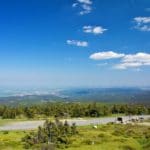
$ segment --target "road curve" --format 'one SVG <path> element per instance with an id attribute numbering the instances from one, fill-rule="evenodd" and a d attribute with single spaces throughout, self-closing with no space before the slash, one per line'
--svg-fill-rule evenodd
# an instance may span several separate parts
<path id="1" fill-rule="evenodd" d="M 0 126 L 0 131 L 4 131 L 8 130 L 6 131 L 17 130 L 29 130 L 38 128 L 38 126 L 42 126 L 45 121 L 43 120 L 38 120 L 36 121 L 21 121 L 8 124 L 6 124 L 2 126 Z M 72 123 L 76 123 L 77 126 L 92 125 L 90 124 L 94 125 L 101 124 L 106 124 L 111 122 L 115 122 L 116 121 L 116 117 L 106 117 L 104 118 L 87 119 L 67 119 L 68 123 L 71 125 Z M 150 115 L 143 115 L 141 116 L 131 116 L 134 117 L 143 117 L 145 119 L 150 119 Z M 123 120 L 127 120 L 126 121 L 131 119 L 131 117 L 127 116 L 122 116 Z"/>

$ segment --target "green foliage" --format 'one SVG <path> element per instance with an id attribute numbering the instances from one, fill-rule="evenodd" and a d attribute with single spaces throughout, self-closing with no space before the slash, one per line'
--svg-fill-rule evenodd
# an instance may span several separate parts
<path id="1" fill-rule="evenodd" d="M 116 124 L 118 125 L 112 124 L 108 125 L 99 125 L 97 129 L 92 128 L 92 126 L 88 126 L 78 127 L 78 134 L 71 135 L 73 134 L 71 133 L 66 135 L 65 137 L 64 133 L 65 132 L 59 133 L 64 135 L 62 136 L 58 136 L 58 140 L 57 144 L 51 143 L 53 142 L 44 143 L 40 143 L 34 144 L 32 142 L 35 142 L 35 139 L 32 137 L 37 137 L 39 130 L 41 133 L 41 129 L 44 129 L 46 126 L 39 129 L 35 131 L 11 131 L 7 134 L 3 131 L 0 132 L 0 149 L 3 150 L 22 150 L 26 149 L 41 150 L 63 150 L 61 149 L 70 150 L 123 150 L 149 150 L 150 146 L 150 139 L 149 132 L 150 134 L 150 129 L 148 126 L 130 125 L 124 125 Z M 24 142 L 20 139 L 24 138 L 29 140 L 30 142 Z M 61 130 L 64 125 L 65 124 L 60 124 L 61 128 Z M 27 144 L 31 142 L 31 144 L 33 144 L 32 146 L 29 144 Z M 57 125 L 59 121 L 60 120 L 57 120 Z M 119 130 L 120 132 L 121 133 L 117 134 Z M 51 121 L 47 121 L 48 124 Z M 113 133 L 116 132 L 116 134 Z M 71 128 L 70 131 L 71 132 Z"/>
<path id="2" fill-rule="evenodd" d="M 126 150 L 137 150 L 135 148 L 129 145 L 125 145 L 121 147 L 123 148 L 121 149 Z"/>
<path id="3" fill-rule="evenodd" d="M 9 134 L 9 131 L 3 131 L 3 134 Z"/>
<path id="4" fill-rule="evenodd" d="M 52 143 L 52 144 L 57 146 L 58 147 L 67 147 L 71 142 L 70 137 L 77 134 L 77 132 L 76 125 L 74 124 L 71 126 L 69 125 L 67 121 L 66 121 L 63 123 L 56 119 L 55 122 L 50 121 L 46 120 L 43 127 L 39 127 L 37 131 L 38 132 L 33 132 L 28 135 L 27 135 L 22 139 L 25 143 L 25 147 L 31 147 L 36 144 L 37 144 L 48 143 L 46 144 Z"/>
<path id="5" fill-rule="evenodd" d="M 0 150 L 23 150 L 24 148 L 23 149 L 23 144 L 21 140 L 28 132 L 29 132 L 31 131 L 27 131 L 27 133 L 23 131 L 12 131 L 6 132 L 8 131 L 0 131 Z"/>
<path id="6" fill-rule="evenodd" d="M 55 145 L 52 143 L 48 143 L 50 144 L 44 144 L 41 146 L 41 150 L 55 150 Z"/>
<path id="7" fill-rule="evenodd" d="M 129 105 L 125 104 L 111 105 L 96 103 L 47 103 L 42 105 L 22 106 L 18 106 L 14 107 L 8 106 L 0 106 L 0 116 L 5 119 L 7 118 L 11 118 L 12 119 L 21 116 L 25 116 L 28 118 L 34 118 L 38 116 L 53 117 L 65 118 L 70 117 L 95 117 L 106 116 L 114 114 L 118 114 L 120 113 L 130 115 L 130 114 L 135 115 L 146 114 L 150 114 L 150 110 L 149 106 L 139 105 Z"/>
<path id="8" fill-rule="evenodd" d="M 24 113 L 26 117 L 30 118 L 34 118 L 35 112 L 35 110 L 31 107 L 25 107 L 24 109 Z"/>

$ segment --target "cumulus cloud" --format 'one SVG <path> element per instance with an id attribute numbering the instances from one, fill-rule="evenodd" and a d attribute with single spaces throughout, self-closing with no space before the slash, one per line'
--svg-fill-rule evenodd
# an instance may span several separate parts
<path id="1" fill-rule="evenodd" d="M 148 63 L 149 62 L 150 64 L 150 54 L 141 52 L 139 52 L 139 53 L 127 55 L 123 58 L 123 62 L 138 62 L 136 61 L 143 63 Z"/>
<path id="2" fill-rule="evenodd" d="M 113 68 L 120 69 L 125 69 L 130 68 L 134 68 L 142 66 L 142 64 L 138 62 L 129 62 L 131 63 L 127 62 L 126 63 L 122 63 L 115 65 L 115 67 Z"/>
<path id="3" fill-rule="evenodd" d="M 94 60 L 98 60 L 115 59 L 119 59 L 119 63 L 113 66 L 113 68 L 118 69 L 123 69 L 134 68 L 139 69 L 139 67 L 146 66 L 150 66 L 150 54 L 148 53 L 141 52 L 134 54 L 128 54 L 118 53 L 111 51 L 104 51 L 106 52 L 101 52 L 95 53 L 91 55 L 90 56 L 89 58 Z"/>
<path id="4" fill-rule="evenodd" d="M 92 11 L 92 7 L 90 5 L 84 4 L 80 6 L 84 9 L 81 11 L 80 12 L 79 14 L 82 15 L 90 13 Z"/>
<path id="5" fill-rule="evenodd" d="M 139 23 L 150 23 L 150 17 L 135 17 L 134 19 L 137 23 L 141 24 Z"/>
<path id="6" fill-rule="evenodd" d="M 67 40 L 67 42 L 66 40 L 67 44 L 81 47 L 87 47 L 88 46 L 88 42 L 84 41 L 72 40 Z"/>
<path id="7" fill-rule="evenodd" d="M 125 55 L 120 64 L 116 65 L 116 68 L 121 69 L 134 68 L 144 66 L 150 66 L 150 54 L 146 53 L 140 53 L 142 52 L 134 54 L 126 55 Z"/>
<path id="8" fill-rule="evenodd" d="M 91 3 L 92 5 L 92 1 L 90 0 L 77 0 L 79 3 L 88 4 L 90 5 Z"/>
<path id="9" fill-rule="evenodd" d="M 90 54 L 90 59 L 96 60 L 100 60 L 111 59 L 120 58 L 124 56 L 124 54 L 118 53 L 116 53 L 112 51 L 108 51 L 106 52 L 101 52 L 95 53 L 91 55 Z"/>
<path id="10" fill-rule="evenodd" d="M 114 67 L 117 69 L 124 69 L 131 68 L 135 68 L 143 66 L 150 66 L 150 54 L 146 53 L 138 52 L 140 53 L 133 54 L 125 55 L 121 61 L 122 62 Z"/>
<path id="11" fill-rule="evenodd" d="M 78 13 L 81 15 L 87 14 L 91 12 L 92 10 L 92 1 L 90 0 L 77 0 L 76 3 L 73 3 L 72 7 L 78 7 L 76 6 L 80 7 L 81 11 Z"/>
<path id="12" fill-rule="evenodd" d="M 142 31 L 150 31 L 150 17 L 135 17 L 134 20 L 135 24 L 136 24 L 134 28 L 139 30 Z"/>
<path id="13" fill-rule="evenodd" d="M 92 33 L 97 35 L 98 34 L 102 34 L 106 31 L 108 30 L 100 26 L 84 26 L 83 28 L 83 32 L 88 33 Z"/>

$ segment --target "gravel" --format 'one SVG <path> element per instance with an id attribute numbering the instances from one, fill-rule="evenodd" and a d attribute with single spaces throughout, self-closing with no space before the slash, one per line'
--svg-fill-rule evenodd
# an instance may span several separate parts
<path id="1" fill-rule="evenodd" d="M 38 128 L 38 126 L 42 126 L 45 121 L 43 120 L 39 120 L 35 121 L 21 121 L 8 124 L 7 124 L 0 126 L 0 131 L 4 131 L 8 130 L 6 131 L 17 130 L 29 130 Z M 77 126 L 91 125 L 106 124 L 111 122 L 115 122 L 117 118 L 118 117 L 106 117 L 104 118 L 87 119 L 81 119 L 83 118 L 77 119 L 67 119 L 68 123 L 71 125 L 72 123 L 76 123 Z M 150 115 L 143 115 L 141 116 L 134 116 L 130 117 L 128 116 L 124 116 L 122 117 L 124 121 L 127 121 L 131 119 L 132 118 L 142 117 L 142 118 L 146 119 L 150 119 Z M 64 121 L 63 119 L 62 121 Z"/>

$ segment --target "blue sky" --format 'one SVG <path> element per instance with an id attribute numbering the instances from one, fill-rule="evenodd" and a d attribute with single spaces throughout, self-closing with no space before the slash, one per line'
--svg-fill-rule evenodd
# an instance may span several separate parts
<path id="1" fill-rule="evenodd" d="M 120 0 L 62 0 L 6 0 L 4 1 L 0 1 L 0 86 L 13 86 L 58 87 L 96 87 L 131 86 L 150 86 L 150 4 L 150 0 L 128 0 L 124 1 Z"/>

